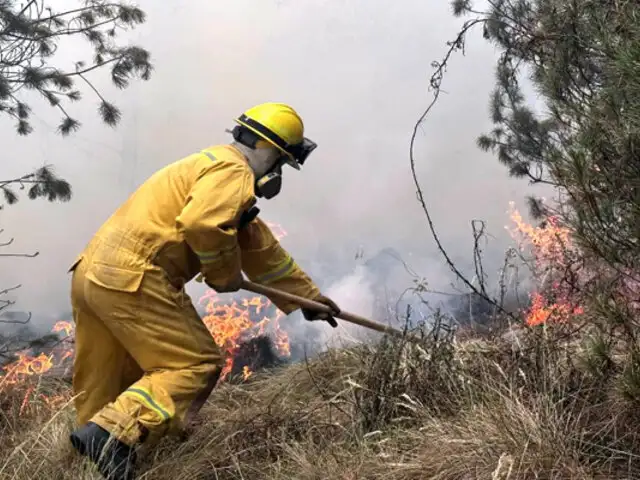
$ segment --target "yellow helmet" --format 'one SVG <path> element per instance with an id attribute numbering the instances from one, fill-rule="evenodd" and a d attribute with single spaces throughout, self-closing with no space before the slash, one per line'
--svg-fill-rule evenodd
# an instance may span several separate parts
<path id="1" fill-rule="evenodd" d="M 281 103 L 264 103 L 251 108 L 235 119 L 237 123 L 276 147 L 287 156 L 288 162 L 292 167 L 299 169 L 309 155 L 318 145 L 304 136 L 304 125 L 302 119 L 291 106 Z"/>

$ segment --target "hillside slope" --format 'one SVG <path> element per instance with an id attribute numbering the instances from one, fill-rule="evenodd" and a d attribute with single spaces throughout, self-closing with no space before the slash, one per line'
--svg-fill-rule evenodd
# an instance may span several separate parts
<path id="1" fill-rule="evenodd" d="M 166 439 L 153 451 L 144 451 L 139 478 L 144 479 L 436 479 L 506 479 L 551 478 L 574 479 L 639 478 L 632 406 L 613 394 L 611 385 L 576 370 L 579 347 L 567 345 L 546 349 L 548 339 L 531 330 L 513 344 L 500 339 L 467 341 L 462 346 L 445 333 L 426 338 L 422 347 L 386 340 L 377 346 L 330 352 L 310 362 L 286 366 L 271 372 L 256 373 L 247 383 L 220 385 L 202 411 L 197 426 L 182 439 Z M 0 447 L 0 479 L 87 479 L 100 478 L 72 452 L 67 440 L 72 421 L 72 408 L 59 404 L 69 397 L 68 385 L 42 382 L 33 386 L 48 395 L 21 406 L 24 386 L 3 395 L 2 440 Z"/>

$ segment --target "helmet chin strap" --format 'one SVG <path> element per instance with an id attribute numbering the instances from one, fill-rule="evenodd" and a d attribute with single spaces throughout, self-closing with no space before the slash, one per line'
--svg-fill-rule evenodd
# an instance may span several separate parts
<path id="1" fill-rule="evenodd" d="M 252 149 L 238 142 L 233 142 L 232 145 L 240 151 L 246 158 L 250 167 L 253 171 L 256 179 L 259 179 L 265 175 L 275 164 L 281 155 L 280 151 L 274 147 L 269 147 Z"/>

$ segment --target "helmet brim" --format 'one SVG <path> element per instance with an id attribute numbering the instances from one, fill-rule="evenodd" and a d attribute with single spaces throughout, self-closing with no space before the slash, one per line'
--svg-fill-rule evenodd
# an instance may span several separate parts
<path id="1" fill-rule="evenodd" d="M 256 129 L 244 122 L 237 118 L 233 120 L 240 125 L 248 129 L 273 146 L 283 153 L 286 159 L 285 163 L 289 165 L 293 168 L 297 170 L 301 169 L 300 165 L 290 152 L 288 152 L 282 148 L 277 144 L 269 138 L 265 136 L 260 132 Z"/>

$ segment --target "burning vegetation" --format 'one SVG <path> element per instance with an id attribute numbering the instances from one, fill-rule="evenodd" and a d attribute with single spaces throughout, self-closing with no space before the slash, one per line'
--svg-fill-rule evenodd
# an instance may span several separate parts
<path id="1" fill-rule="evenodd" d="M 228 300 L 208 291 L 199 302 L 207 310 L 203 320 L 227 357 L 220 383 L 202 410 L 197 431 L 188 428 L 183 437 L 163 439 L 159 449 L 142 455 L 140 479 L 264 479 L 317 478 L 410 480 L 415 479 L 640 479 L 640 340 L 640 249 L 638 152 L 640 148 L 640 35 L 638 2 L 494 1 L 455 0 L 451 4 L 456 17 L 469 17 L 434 68 L 429 86 L 434 98 L 416 123 L 409 147 L 410 166 L 420 202 L 437 245 L 453 272 L 471 290 L 455 300 L 467 309 L 462 323 L 435 310 L 431 318 L 406 322 L 421 339 L 416 343 L 396 338 L 325 353 L 307 362 L 288 362 L 287 368 L 260 370 L 289 361 L 294 348 L 277 309 L 261 297 Z M 448 62 L 455 52 L 464 51 L 469 32 L 477 27 L 496 50 L 496 80 L 490 100 L 491 129 L 477 140 L 480 148 L 494 153 L 512 176 L 552 188 L 559 195 L 552 206 L 531 199 L 530 209 L 539 224 L 531 226 L 512 208 L 514 248 L 507 253 L 495 298 L 488 292 L 480 253 L 474 256 L 475 278 L 469 282 L 448 256 L 437 235 L 415 169 L 414 140 L 439 97 Z M 0 110 L 15 118 L 18 134 L 30 133 L 30 107 L 18 98 L 23 86 L 33 87 L 54 105 L 81 98 L 71 78 L 105 64 L 113 67 L 112 80 L 121 87 L 135 74 L 146 80 L 151 72 L 148 52 L 140 47 L 107 49 L 102 28 L 142 24 L 145 12 L 120 4 L 54 13 L 37 2 L 0 2 L 0 11 L 13 20 L 4 31 L 4 43 L 24 54 L 0 68 L 0 86 L 12 78 Z M 73 325 L 64 318 L 44 340 L 16 349 L 12 359 L 0 363 L 0 477 L 20 480 L 98 478 L 94 471 L 71 452 L 68 439 L 74 413 L 68 376 L 73 357 Z M 87 33 L 96 52 L 122 56 L 123 62 L 104 62 L 67 72 L 50 65 L 57 38 Z M 19 199 L 11 187 L 29 185 L 29 198 L 70 199 L 70 185 L 45 166 L 32 173 L 0 182 L 6 205 Z M 102 120 L 111 125 L 118 123 L 119 113 L 82 74 L 81 78 L 100 97 Z M 542 114 L 534 110 L 519 81 L 525 74 L 543 101 Z M 481 336 L 469 328 L 464 337 L 450 325 L 479 323 L 487 327 Z M 73 132 L 80 124 L 64 112 L 60 134 Z M 5 359 L 9 344 L 2 338 L 0 358 Z M 428 292 L 426 283 L 416 282 L 416 293 Z M 481 234 L 473 223 L 476 252 Z M 42 28 L 42 19 L 58 21 Z M 13 303 L 0 300 L 0 311 Z"/>
<path id="2" fill-rule="evenodd" d="M 219 385 L 202 411 L 197 430 L 180 439 L 165 438 L 156 454 L 145 457 L 141 479 L 242 478 L 380 478 L 464 478 L 471 471 L 475 478 L 638 478 L 640 471 L 635 400 L 628 395 L 631 377 L 618 361 L 604 368 L 600 349 L 593 349 L 593 336 L 566 337 L 567 329 L 583 325 L 588 312 L 578 288 L 591 277 L 574 265 L 579 252 L 566 228 L 552 218 L 535 227 L 526 223 L 515 209 L 510 210 L 516 247 L 509 253 L 511 264 L 529 267 L 530 299 L 515 313 L 521 321 L 517 326 L 494 313 L 495 336 L 458 341 L 448 319 L 439 314 L 412 329 L 423 340 L 417 345 L 401 339 L 384 338 L 378 344 L 330 351 L 309 362 L 289 362 L 292 348 L 279 311 L 263 297 L 247 297 L 224 301 L 214 292 L 208 292 L 199 300 L 207 312 L 203 319 L 217 344 L 227 352 L 227 362 Z M 4 413 L 0 474 L 8 473 L 10 478 L 79 478 L 87 468 L 71 453 L 66 441 L 73 413 L 69 385 L 56 378 L 70 366 L 73 355 L 73 327 L 63 320 L 54 326 L 59 340 L 38 351 L 21 351 L 14 362 L 4 365 L 0 391 Z M 261 371 L 286 362 L 287 368 Z M 505 330 L 518 333 L 517 337 L 505 337 Z"/>
<path id="3" fill-rule="evenodd" d="M 267 300 L 262 297 L 256 296 L 229 303 L 222 302 L 216 292 L 210 291 L 199 302 L 205 303 L 207 314 L 203 320 L 218 345 L 226 351 L 226 363 L 221 375 L 223 382 L 231 372 L 237 372 L 238 362 L 242 363 L 242 372 L 245 379 L 250 377 L 256 365 L 260 365 L 259 361 L 252 362 L 250 357 L 252 352 L 258 358 L 264 359 L 267 366 L 273 365 L 277 362 L 272 358 L 276 355 L 272 350 L 272 344 L 279 355 L 286 358 L 290 356 L 289 336 L 281 327 L 279 321 L 284 315 Z"/>
<path id="4" fill-rule="evenodd" d="M 569 228 L 562 226 L 555 216 L 548 217 L 540 226 L 535 227 L 525 222 L 512 203 L 510 207 L 510 217 L 515 226 L 509 231 L 519 247 L 517 254 L 527 267 L 533 279 L 535 288 L 530 294 L 530 306 L 525 315 L 525 323 L 530 326 L 543 325 L 550 321 L 563 322 L 576 319 L 583 311 L 576 282 L 580 281 L 575 265 L 575 260 L 580 256 L 571 238 Z"/>
<path id="5" fill-rule="evenodd" d="M 254 371 L 283 364 L 290 356 L 288 334 L 279 326 L 279 319 L 284 315 L 267 300 L 261 297 L 254 297 L 224 302 L 214 291 L 208 291 L 199 302 L 205 305 L 207 314 L 203 318 L 215 341 L 226 352 L 226 362 L 220 378 L 221 382 L 231 380 L 247 380 Z M 73 345 L 74 323 L 67 321 L 58 321 L 51 330 L 57 335 L 43 348 L 40 344 L 15 353 L 15 359 L 1 367 L 0 382 L 0 395 L 9 390 L 22 391 L 23 396 L 18 414 L 23 415 L 38 400 L 50 406 L 62 405 L 70 399 L 69 395 L 48 396 L 40 389 L 42 377 L 70 378 L 74 356 Z"/>
<path id="6" fill-rule="evenodd" d="M 280 320 L 284 315 L 268 299 L 258 296 L 246 296 L 241 299 L 223 300 L 214 290 L 208 290 L 197 303 L 205 309 L 203 320 L 216 343 L 226 353 L 226 361 L 219 382 L 248 380 L 256 370 L 282 365 L 291 356 L 288 333 L 280 327 Z M 43 341 L 32 342 L 28 348 L 15 352 L 12 360 L 0 366 L 0 395 L 10 390 L 16 395 L 19 391 L 22 396 L 19 411 L 20 416 L 27 413 L 30 406 L 40 401 L 50 406 L 58 406 L 68 402 L 70 395 L 49 396 L 41 391 L 41 377 L 70 378 L 74 356 L 73 343 L 74 326 L 71 321 L 61 320 L 54 325 L 50 335 Z M 287 234 L 278 224 L 269 224 L 276 236 L 281 238 Z"/>

